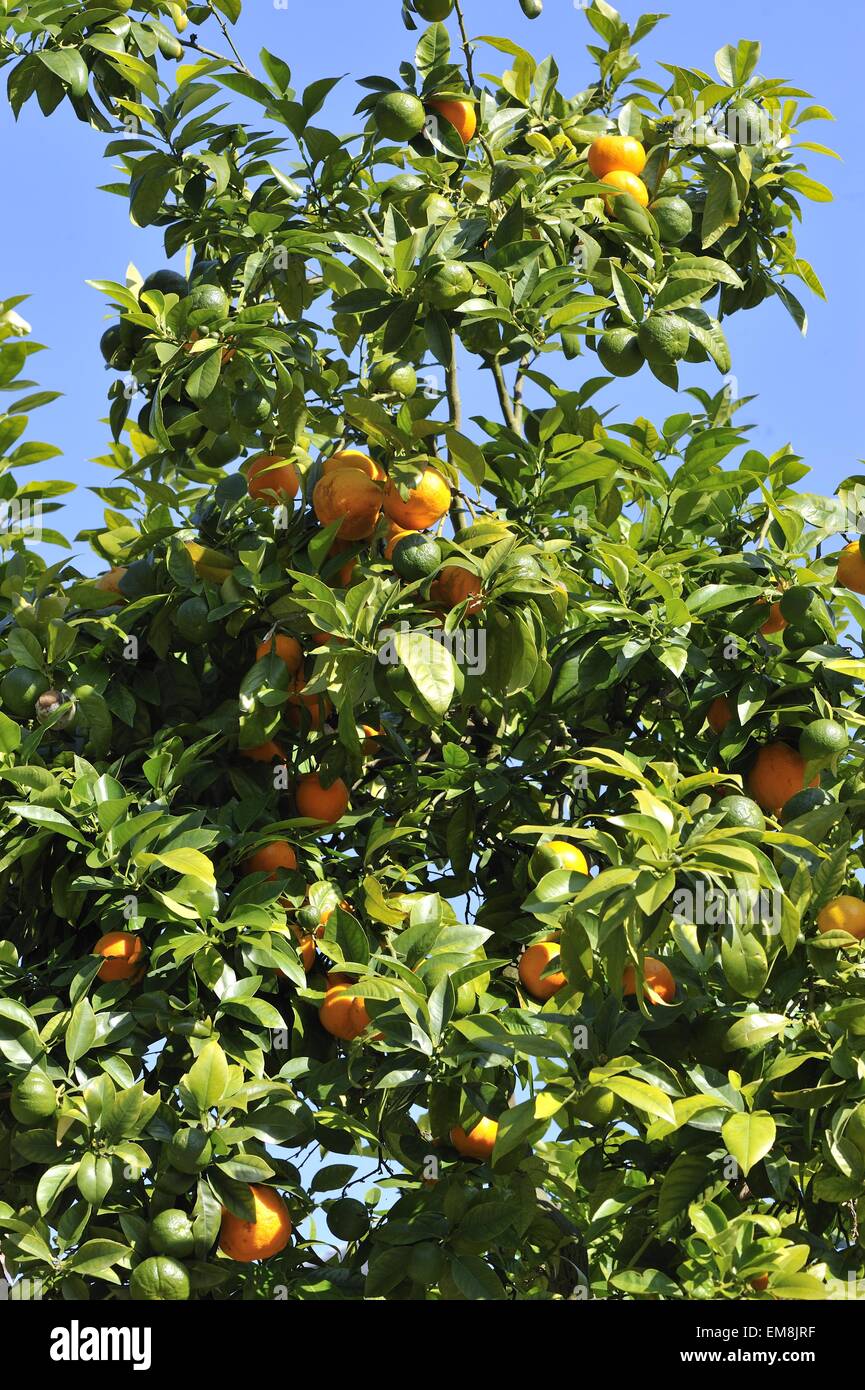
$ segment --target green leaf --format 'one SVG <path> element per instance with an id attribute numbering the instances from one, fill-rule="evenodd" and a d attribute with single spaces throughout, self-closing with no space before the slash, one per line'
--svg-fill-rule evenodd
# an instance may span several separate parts
<path id="1" fill-rule="evenodd" d="M 776 1123 L 768 1112 L 741 1113 L 733 1115 L 723 1123 L 721 1133 L 729 1153 L 734 1157 L 745 1175 L 772 1150 L 776 1135 Z"/>
<path id="2" fill-rule="evenodd" d="M 198 1104 L 200 1112 L 203 1113 L 219 1103 L 223 1096 L 227 1085 L 229 1072 L 227 1059 L 220 1045 L 215 1039 L 205 1044 L 186 1076 L 185 1081 L 187 1088 Z"/>
<path id="3" fill-rule="evenodd" d="M 41 62 L 70 89 L 71 94 L 76 97 L 82 97 L 87 91 L 89 80 L 89 71 L 79 51 L 71 48 L 62 49 L 40 49 L 36 55 Z"/>
<path id="4" fill-rule="evenodd" d="M 671 1100 L 657 1087 L 631 1077 L 630 1076 L 603 1076 L 602 1084 L 627 1103 L 642 1111 L 662 1120 L 675 1124 L 675 1114 Z"/>

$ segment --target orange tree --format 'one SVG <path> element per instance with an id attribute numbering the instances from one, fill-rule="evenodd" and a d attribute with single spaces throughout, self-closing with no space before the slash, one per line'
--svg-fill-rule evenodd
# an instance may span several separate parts
<path id="1" fill-rule="evenodd" d="M 802 127 L 829 114 L 785 82 L 755 76 L 760 45 L 745 40 L 715 55 L 715 73 L 662 64 L 663 82 L 641 76 L 635 49 L 658 17 L 627 25 L 604 0 L 588 7 L 592 72 L 576 98 L 559 90 L 557 66 L 498 36 L 471 37 L 469 0 L 407 0 L 401 18 L 414 36 L 398 73 L 362 78 L 354 132 L 338 137 L 318 116 L 335 80 L 294 91 L 286 59 L 264 50 L 250 68 L 231 38 L 240 1 L 10 0 L 0 43 L 10 105 L 63 106 L 105 133 L 134 225 L 158 228 L 183 265 L 96 283 L 111 317 L 101 344 L 112 378 L 103 517 L 82 535 L 103 568 L 97 579 L 28 547 L 38 502 L 42 540 L 64 542 L 46 523 L 67 485 L 16 481 L 53 450 L 20 437 L 41 396 L 22 376 L 32 349 L 13 300 L 2 305 L 4 543 L 0 696 L 0 1250 L 7 1279 L 38 1281 L 44 1298 L 296 1298 L 829 1297 L 861 1272 L 858 1220 L 865 1164 L 861 745 L 858 640 L 865 567 L 856 538 L 865 483 L 852 477 L 831 500 L 793 489 L 807 471 L 788 444 L 768 457 L 750 446 L 730 389 L 694 388 L 664 423 L 610 421 L 610 377 L 644 371 L 676 391 L 680 362 L 730 369 L 722 320 L 776 295 L 803 326 L 793 281 L 821 291 L 793 236 L 805 200 L 831 196 L 804 168 Z M 460 374 L 488 372 L 502 417 L 463 419 Z"/>

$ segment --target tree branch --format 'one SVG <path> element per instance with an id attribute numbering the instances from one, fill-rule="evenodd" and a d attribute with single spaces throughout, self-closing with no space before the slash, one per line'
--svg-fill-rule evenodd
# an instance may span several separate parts
<path id="1" fill-rule="evenodd" d="M 458 376 L 456 333 L 450 328 L 450 360 L 446 368 L 446 389 L 449 406 L 450 424 L 456 430 L 460 430 L 462 423 L 462 404 Z M 450 508 L 450 519 L 456 534 L 465 529 L 467 522 L 466 514 L 459 497 L 455 492 Z M 449 458 L 452 462 L 452 451 L 449 449 Z"/>
<path id="2" fill-rule="evenodd" d="M 471 87 L 475 88 L 475 81 L 473 67 L 473 50 L 469 40 L 462 8 L 461 0 L 455 0 L 455 9 L 459 26 L 467 73 Z"/>
<path id="3" fill-rule="evenodd" d="M 490 360 L 490 367 L 495 383 L 499 401 L 505 421 L 511 430 L 518 433 L 518 423 L 513 404 L 507 388 L 501 363 L 497 357 Z"/>
<path id="4" fill-rule="evenodd" d="M 216 20 L 234 56 L 236 63 L 239 67 L 246 75 L 254 76 L 243 61 L 234 43 L 227 23 L 223 16 L 216 10 L 210 0 L 206 0 L 211 14 Z"/>

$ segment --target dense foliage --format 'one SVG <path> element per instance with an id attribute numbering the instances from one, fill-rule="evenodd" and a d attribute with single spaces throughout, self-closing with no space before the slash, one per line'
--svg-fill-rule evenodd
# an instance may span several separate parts
<path id="1" fill-rule="evenodd" d="M 856 885 L 862 833 L 859 598 L 835 582 L 839 533 L 857 536 L 865 478 L 850 478 L 831 500 L 794 489 L 808 471 L 787 442 L 768 458 L 749 445 L 721 321 L 777 295 L 804 329 L 793 281 L 823 292 L 794 243 L 803 200 L 831 196 L 805 169 L 802 127 L 829 114 L 789 83 L 755 76 L 760 46 L 746 40 L 715 55 L 716 74 L 662 64 L 666 85 L 642 76 L 635 49 L 660 16 L 628 26 L 604 0 L 589 6 L 591 77 L 574 98 L 559 91 L 557 66 L 502 37 L 470 38 L 470 0 L 416 0 L 402 9 L 417 46 L 395 74 L 362 78 L 355 132 L 340 137 L 318 122 L 335 78 L 294 92 L 286 60 L 265 50 L 251 70 L 231 39 L 241 0 L 200 5 L 119 0 L 4 0 L 0 55 L 14 112 L 33 97 L 47 116 L 62 103 L 109 136 L 118 194 L 185 264 L 95 283 L 111 313 L 102 348 L 113 375 L 102 516 L 83 536 L 107 572 L 97 580 L 31 546 L 38 503 L 42 540 L 66 544 L 47 524 L 68 484 L 20 482 L 21 471 L 55 451 L 21 439 L 29 411 L 50 398 L 22 379 L 33 347 L 12 299 L 1 306 L 0 385 L 15 398 L 0 419 L 6 523 L 0 581 L 0 1250 L 8 1277 L 39 1281 L 45 1298 L 127 1298 L 152 1296 L 335 1298 L 831 1298 L 864 1271 L 857 1216 L 865 1179 L 865 971 L 855 906 L 818 932 L 816 915 Z M 284 1194 L 296 1237 L 260 1264 L 217 1251 L 222 1211 L 253 1218 L 252 1183 Z M 611 375 L 651 372 L 670 388 L 713 371 L 663 423 L 619 421 Z M 645 147 L 647 207 L 588 170 L 587 150 L 609 133 Z M 416 486 L 434 465 L 439 536 L 390 554 L 394 521 L 425 531 Z M 502 417 L 463 419 L 460 372 L 489 372 Z M 563 975 L 526 988 L 523 947 L 557 939 Z M 372 460 L 339 495 L 321 488 L 324 461 L 351 449 Z M 800 745 L 803 729 L 825 719 L 843 727 L 837 748 Z M 95 943 L 111 933 L 132 954 L 114 977 Z M 511 64 L 499 79 L 478 76 L 497 52 Z M 451 1143 L 493 1134 L 477 1159 Z"/>

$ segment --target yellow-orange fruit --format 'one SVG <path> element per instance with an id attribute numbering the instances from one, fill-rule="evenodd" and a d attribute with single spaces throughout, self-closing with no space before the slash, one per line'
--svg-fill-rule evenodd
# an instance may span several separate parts
<path id="1" fill-rule="evenodd" d="M 319 728 L 324 720 L 328 718 L 334 709 L 326 694 L 322 693 L 305 694 L 306 679 L 302 671 L 297 674 L 294 686 L 294 692 L 289 696 L 286 706 L 286 717 L 295 727 L 299 727 L 303 719 L 302 711 L 307 710 L 312 728 Z"/>
<path id="2" fill-rule="evenodd" d="M 804 788 L 805 761 L 797 751 L 781 741 L 765 745 L 760 749 L 751 768 L 747 781 L 748 793 L 764 810 L 777 815 L 789 799 Z M 808 785 L 812 787 L 819 785 L 819 778 L 815 777 Z"/>
<path id="3" fill-rule="evenodd" d="M 338 537 L 343 540 L 359 540 L 369 538 L 375 529 L 381 512 L 383 497 L 383 487 L 357 468 L 340 468 L 323 476 L 313 490 L 313 508 L 318 519 L 324 526 L 341 519 Z"/>
<path id="4" fill-rule="evenodd" d="M 472 614 L 482 609 L 483 601 L 479 596 L 482 592 L 482 580 L 472 572 L 457 566 L 448 566 L 439 573 L 430 586 L 430 595 L 433 601 L 450 610 L 469 598 L 466 614 Z"/>
<path id="5" fill-rule="evenodd" d="M 349 792 L 344 782 L 338 778 L 326 788 L 321 782 L 317 773 L 309 773 L 300 778 L 297 784 L 295 798 L 299 815 L 330 824 L 337 822 L 349 807 Z"/>
<path id="6" fill-rule="evenodd" d="M 458 132 L 464 144 L 468 144 L 475 135 L 477 128 L 477 112 L 473 103 L 458 99 L 436 98 L 428 101 L 428 106 L 451 124 Z"/>
<path id="7" fill-rule="evenodd" d="M 861 552 L 859 542 L 855 541 L 845 547 L 840 556 L 838 562 L 836 580 L 838 585 L 843 586 L 854 592 L 865 595 L 865 559 Z"/>
<path id="8" fill-rule="evenodd" d="M 324 476 L 344 468 L 351 468 L 362 472 L 375 481 L 383 481 L 386 475 L 383 469 L 368 455 L 358 450 L 341 450 L 323 462 L 322 467 L 322 475 Z"/>
<path id="9" fill-rule="evenodd" d="M 95 944 L 92 954 L 103 957 L 103 963 L 98 970 L 98 977 L 105 982 L 113 982 L 130 979 L 143 973 L 144 944 L 141 937 L 135 933 L 117 931 L 104 934 Z"/>
<path id="10" fill-rule="evenodd" d="M 768 616 L 760 628 L 761 634 L 765 636 L 774 634 L 784 629 L 788 624 L 781 611 L 780 602 L 773 602 L 770 607 Z M 765 599 L 761 602 L 765 603 Z"/>
<path id="11" fill-rule="evenodd" d="M 319 1017 L 323 1027 L 334 1036 L 344 1041 L 352 1041 L 363 1033 L 368 1026 L 370 1021 L 363 998 L 348 996 L 346 992 L 347 987 L 345 977 L 333 975 L 329 977 L 324 1001 L 319 1011 Z"/>
<path id="12" fill-rule="evenodd" d="M 303 651 L 299 642 L 293 637 L 280 633 L 276 633 L 258 644 L 256 651 L 256 660 L 260 661 L 268 655 L 275 654 L 283 661 L 291 674 L 298 671 L 303 661 Z"/>
<path id="13" fill-rule="evenodd" d="M 384 510 L 387 516 L 401 527 L 411 530 L 423 530 L 439 521 L 448 511 L 451 501 L 451 490 L 449 484 L 435 468 L 426 467 L 416 487 L 411 490 L 407 499 L 403 499 L 393 481 L 388 481 L 384 498 Z"/>
<path id="14" fill-rule="evenodd" d="M 536 999 L 546 1001 L 567 985 L 566 977 L 560 971 L 543 977 L 544 971 L 552 961 L 559 958 L 560 950 L 557 942 L 547 941 L 535 943 L 527 948 L 520 958 L 518 972 L 520 980 L 527 991 Z"/>
<path id="15" fill-rule="evenodd" d="M 220 1250 L 235 1261 L 246 1263 L 269 1258 L 285 1248 L 292 1232 L 292 1224 L 285 1202 L 275 1189 L 253 1184 L 250 1189 L 254 1200 L 255 1213 L 253 1222 L 245 1221 L 233 1215 L 227 1208 L 223 1207 L 219 1243 Z"/>
<path id="16" fill-rule="evenodd" d="M 616 201 L 620 193 L 626 193 L 633 197 L 643 209 L 648 206 L 649 196 L 647 187 L 639 177 L 621 169 L 612 171 L 604 176 L 602 181 L 617 191 L 605 196 L 604 201 L 608 214 L 614 214 Z"/>
<path id="17" fill-rule="evenodd" d="M 865 939 L 865 901 L 850 895 L 841 895 L 831 901 L 820 910 L 817 916 L 818 931 L 825 934 L 833 931 L 843 931 L 859 940 Z"/>
<path id="18" fill-rule="evenodd" d="M 269 763 L 277 759 L 284 762 L 285 756 L 280 746 L 272 739 L 263 744 L 240 749 L 241 755 L 252 761 Z"/>
<path id="19" fill-rule="evenodd" d="M 721 734 L 734 717 L 733 708 L 726 696 L 717 696 L 710 704 L 707 711 L 707 721 L 712 730 L 717 734 Z"/>
<path id="20" fill-rule="evenodd" d="M 664 963 L 647 955 L 643 962 L 644 986 L 644 996 L 654 1003 L 662 1002 L 671 1003 L 676 995 L 676 984 L 672 973 Z M 625 967 L 623 978 L 623 994 L 627 996 L 637 994 L 636 969 L 632 963 Z"/>
<path id="21" fill-rule="evenodd" d="M 450 1130 L 451 1143 L 460 1155 L 486 1161 L 492 1156 L 499 1127 L 497 1121 L 483 1116 L 467 1134 L 462 1126 L 456 1126 Z"/>
<path id="22" fill-rule="evenodd" d="M 286 461 L 281 455 L 269 454 L 261 454 L 252 459 L 246 469 L 247 484 L 249 495 L 257 499 L 262 499 L 270 505 L 275 507 L 293 499 L 297 494 L 300 484 L 299 476 L 293 464 Z"/>
<path id="23" fill-rule="evenodd" d="M 635 176 L 641 174 L 646 164 L 646 152 L 641 142 L 631 136 L 605 135 L 596 138 L 589 147 L 587 158 L 590 170 L 599 179 L 616 170 L 628 172 Z"/>
<path id="24" fill-rule="evenodd" d="M 258 850 L 246 861 L 245 869 L 247 873 L 267 872 L 269 881 L 276 881 L 278 869 L 291 871 L 297 869 L 297 857 L 293 848 L 286 840 L 276 840 Z"/>

